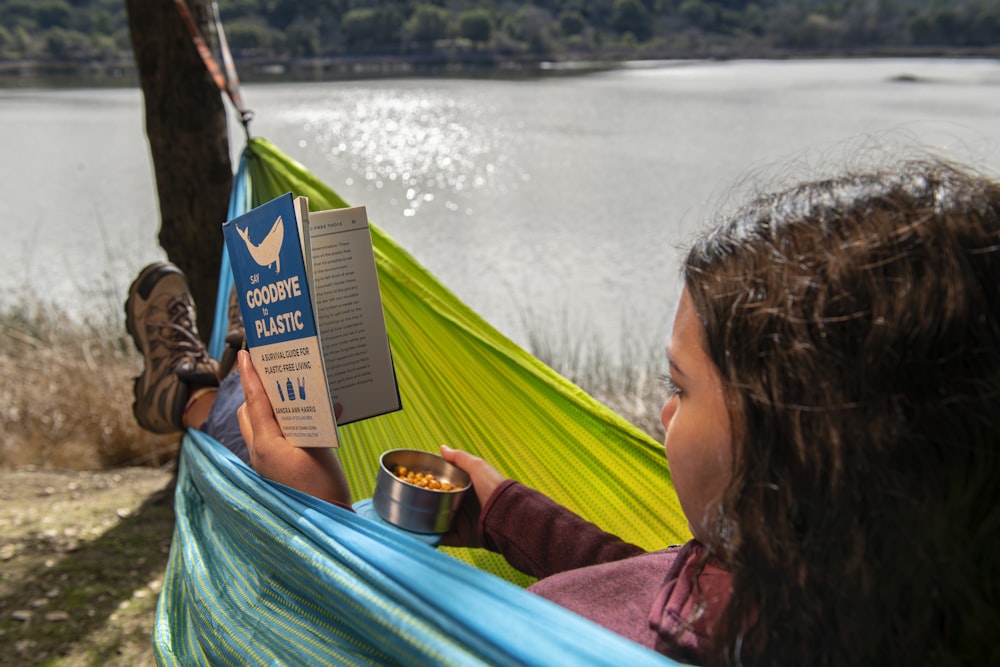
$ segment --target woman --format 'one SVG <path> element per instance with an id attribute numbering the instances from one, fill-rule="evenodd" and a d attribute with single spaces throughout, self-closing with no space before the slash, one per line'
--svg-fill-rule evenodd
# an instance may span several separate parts
<path id="1" fill-rule="evenodd" d="M 1000 186 L 989 180 L 937 162 L 911 162 L 890 170 L 812 182 L 752 201 L 695 244 L 684 263 L 684 285 L 669 351 L 674 390 L 662 413 L 672 477 L 694 537 L 689 544 L 648 554 L 603 532 L 467 453 L 444 448 L 441 454 L 471 473 L 477 501 L 463 507 L 468 514 L 447 539 L 450 543 L 493 548 L 540 580 L 531 589 L 672 657 L 714 664 L 777 665 L 988 664 L 1000 660 L 995 637 L 1000 636 L 1000 483 Z M 238 416 L 254 467 L 264 475 L 335 502 L 349 504 L 350 496 L 332 453 L 288 448 L 246 354 L 239 363 L 247 402 Z"/>

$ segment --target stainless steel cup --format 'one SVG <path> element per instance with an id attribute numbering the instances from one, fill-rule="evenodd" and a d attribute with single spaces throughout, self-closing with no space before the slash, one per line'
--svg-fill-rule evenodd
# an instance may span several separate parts
<path id="1" fill-rule="evenodd" d="M 442 533 L 446 532 L 464 494 L 470 488 L 471 480 L 466 472 L 447 462 L 439 456 L 423 451 L 407 449 L 396 449 L 384 452 L 381 456 L 372 505 L 379 516 L 386 521 L 406 530 L 421 533 Z M 431 474 L 440 481 L 449 483 L 456 489 L 449 491 L 436 490 L 416 486 L 401 479 L 395 473 L 397 466 L 404 466 L 408 469 Z"/>

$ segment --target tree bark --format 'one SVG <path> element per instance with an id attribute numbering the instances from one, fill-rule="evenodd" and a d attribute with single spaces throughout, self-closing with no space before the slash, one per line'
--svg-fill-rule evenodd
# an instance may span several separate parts
<path id="1" fill-rule="evenodd" d="M 211 333 L 223 240 L 220 224 L 226 219 L 232 174 L 225 103 L 219 89 L 205 67 L 173 0 L 125 0 L 138 77 L 145 99 L 145 124 L 154 168 L 161 218 L 159 240 L 169 259 L 187 273 L 197 308 L 199 332 L 206 341 Z M 207 0 L 186 0 L 192 15 L 206 41 L 211 39 L 208 20 L 210 16 Z"/>

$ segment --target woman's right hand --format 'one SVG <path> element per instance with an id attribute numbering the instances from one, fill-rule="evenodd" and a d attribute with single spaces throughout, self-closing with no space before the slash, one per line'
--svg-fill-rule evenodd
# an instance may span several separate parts
<path id="1" fill-rule="evenodd" d="M 236 411 L 241 433 L 248 449 L 251 466 L 263 476 L 321 499 L 347 506 L 351 506 L 351 495 L 349 486 L 341 465 L 332 448 L 303 448 L 292 446 L 283 435 L 263 386 L 252 364 L 249 353 L 241 350 L 238 355 L 240 376 L 246 402 Z"/>
<path id="2" fill-rule="evenodd" d="M 482 508 L 496 489 L 506 478 L 485 460 L 462 450 L 454 449 L 441 445 L 441 456 L 448 462 L 464 470 L 471 478 L 474 493 L 466 493 L 453 520 L 450 530 L 443 536 L 441 544 L 448 546 L 471 547 L 480 547 L 479 521 Z"/>

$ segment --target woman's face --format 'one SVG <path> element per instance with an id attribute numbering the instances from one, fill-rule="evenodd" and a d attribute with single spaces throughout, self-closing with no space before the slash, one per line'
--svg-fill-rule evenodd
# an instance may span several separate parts
<path id="1" fill-rule="evenodd" d="M 665 430 L 665 449 L 672 476 L 681 505 L 695 538 L 708 545 L 714 542 L 716 511 L 731 474 L 732 452 L 732 430 L 719 370 L 711 360 L 705 348 L 703 328 L 697 316 L 693 301 L 685 287 L 681 297 L 675 319 L 668 354 L 671 381 L 676 390 L 663 407 L 661 417 Z"/>

